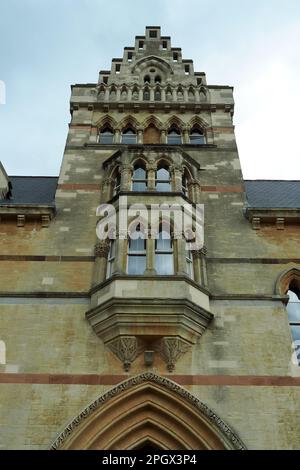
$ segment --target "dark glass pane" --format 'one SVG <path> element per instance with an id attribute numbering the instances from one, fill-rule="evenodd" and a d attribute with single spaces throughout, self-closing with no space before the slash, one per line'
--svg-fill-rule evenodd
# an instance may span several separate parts
<path id="1" fill-rule="evenodd" d="M 132 187 L 132 191 L 140 192 L 147 191 L 147 187 L 146 182 L 140 182 L 134 181 Z"/>
<path id="2" fill-rule="evenodd" d="M 190 143 L 196 145 L 200 145 L 205 144 L 205 139 L 203 135 L 196 133 L 194 133 L 190 135 Z"/>
<path id="3" fill-rule="evenodd" d="M 172 251 L 172 240 L 170 236 L 170 233 L 166 231 L 163 231 L 159 233 L 159 237 L 156 241 L 156 250 L 163 251 Z"/>
<path id="4" fill-rule="evenodd" d="M 171 145 L 176 145 L 181 144 L 181 135 L 179 135 L 175 133 L 171 133 L 169 134 L 168 135 L 168 144 Z"/>
<path id="5" fill-rule="evenodd" d="M 299 341 L 299 346 L 300 344 L 300 325 L 298 326 L 291 326 L 292 335 L 293 339 L 293 341 Z"/>
<path id="6" fill-rule="evenodd" d="M 129 133 L 130 132 L 122 134 L 122 143 L 125 144 L 135 144 L 137 140 L 136 136 L 137 135 L 131 132 Z"/>
<path id="7" fill-rule="evenodd" d="M 140 238 L 134 239 L 130 238 L 129 243 L 129 252 L 141 252 L 145 251 L 146 247 L 146 240 L 142 238 L 138 237 Z M 136 236 L 136 232 L 137 233 L 136 231 L 132 236 Z"/>
<path id="8" fill-rule="evenodd" d="M 113 142 L 113 137 L 114 137 L 112 133 L 108 132 L 105 132 L 100 134 L 100 143 L 105 144 L 112 144 Z"/>
<path id="9" fill-rule="evenodd" d="M 290 324 L 291 323 L 295 322 L 299 322 L 300 324 L 300 303 L 289 302 L 287 306 L 287 310 Z"/>
<path id="10" fill-rule="evenodd" d="M 170 178 L 170 174 L 168 170 L 164 168 L 160 168 L 159 170 L 158 168 L 156 179 L 159 180 L 169 180 Z"/>
<path id="11" fill-rule="evenodd" d="M 145 169 L 144 169 L 140 167 L 139 167 L 135 169 L 133 173 L 133 179 L 146 179 L 146 173 Z"/>
<path id="12" fill-rule="evenodd" d="M 155 268 L 157 273 L 163 275 L 170 275 L 174 274 L 173 259 L 173 254 L 156 254 L 155 257 Z"/>
<path id="13" fill-rule="evenodd" d="M 144 256 L 137 256 L 129 255 L 128 258 L 128 274 L 137 275 L 143 275 L 146 268 L 146 255 Z"/>
<path id="14" fill-rule="evenodd" d="M 171 190 L 171 186 L 169 182 L 157 182 L 156 185 L 156 190 L 159 191 L 166 192 L 170 192 Z"/>

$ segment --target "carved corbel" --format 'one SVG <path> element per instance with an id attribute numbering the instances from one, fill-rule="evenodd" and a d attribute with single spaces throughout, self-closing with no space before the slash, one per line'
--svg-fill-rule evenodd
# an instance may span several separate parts
<path id="1" fill-rule="evenodd" d="M 123 364 L 125 372 L 128 372 L 130 368 L 132 363 L 143 351 L 145 349 L 144 344 L 142 341 L 134 336 L 126 336 L 115 339 L 108 344 L 107 345 L 109 348 L 118 358 Z"/>
<path id="2" fill-rule="evenodd" d="M 178 337 L 164 337 L 155 343 L 155 349 L 160 355 L 166 364 L 169 372 L 173 372 L 175 368 L 175 365 L 179 358 L 185 354 L 190 348 L 190 344 L 189 344 Z"/>
<path id="3" fill-rule="evenodd" d="M 94 252 L 96 258 L 107 258 L 110 248 L 110 241 L 107 239 L 103 240 L 98 241 L 95 245 Z"/>

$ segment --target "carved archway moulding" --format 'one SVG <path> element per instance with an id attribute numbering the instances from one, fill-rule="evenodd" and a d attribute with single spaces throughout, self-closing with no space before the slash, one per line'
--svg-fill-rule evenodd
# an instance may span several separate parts
<path id="1" fill-rule="evenodd" d="M 158 441 L 161 449 L 168 450 L 242 450 L 247 449 L 243 443 L 229 426 L 207 406 L 189 392 L 174 382 L 164 377 L 148 372 L 131 378 L 121 383 L 98 398 L 81 412 L 76 418 L 72 420 L 53 442 L 51 449 L 56 450 L 62 449 L 103 450 L 130 450 L 149 442 L 155 445 Z"/>
<path id="2" fill-rule="evenodd" d="M 288 269 L 281 273 L 276 282 L 275 289 L 275 293 L 278 295 L 286 295 L 290 285 L 294 284 L 300 292 L 300 267 L 296 266 L 293 267 Z"/>

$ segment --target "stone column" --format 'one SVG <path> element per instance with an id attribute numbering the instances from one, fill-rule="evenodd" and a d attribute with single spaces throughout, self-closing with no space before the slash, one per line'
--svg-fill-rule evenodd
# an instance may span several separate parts
<path id="1" fill-rule="evenodd" d="M 116 127 L 114 137 L 114 142 L 115 144 L 119 144 L 121 141 L 121 131 L 118 127 L 117 129 Z"/>
<path id="2" fill-rule="evenodd" d="M 188 128 L 184 128 L 183 131 L 183 142 L 184 144 L 188 144 L 190 143 L 189 134 L 189 130 Z"/>
<path id="3" fill-rule="evenodd" d="M 139 101 L 143 101 L 143 89 L 142 87 L 139 91 Z"/>
<path id="4" fill-rule="evenodd" d="M 121 91 L 119 87 L 118 86 L 116 93 L 116 101 L 119 102 L 120 100 L 121 95 Z"/>
<path id="5" fill-rule="evenodd" d="M 177 91 L 175 87 L 172 91 L 172 93 L 173 101 L 176 102 L 177 100 Z"/>
<path id="6" fill-rule="evenodd" d="M 146 268 L 145 275 L 152 275 L 156 274 L 155 265 L 155 240 L 151 238 L 147 238 L 146 251 Z"/>
<path id="7" fill-rule="evenodd" d="M 156 174 L 157 166 L 154 160 L 151 160 L 146 166 L 147 172 L 148 186 L 148 190 L 150 191 L 154 191 L 156 190 L 155 183 L 155 178 Z"/>
<path id="8" fill-rule="evenodd" d="M 161 91 L 161 101 L 164 102 L 166 101 L 166 92 L 164 88 L 162 88 Z"/>
<path id="9" fill-rule="evenodd" d="M 114 267 L 113 274 L 119 274 L 121 275 L 126 273 L 127 255 L 127 245 L 128 241 L 127 238 L 124 238 L 125 236 L 127 237 L 127 232 L 126 234 L 122 234 L 122 237 L 120 234 L 120 238 L 116 239 L 116 254 Z"/>
<path id="10" fill-rule="evenodd" d="M 195 181 L 194 179 L 190 181 L 188 185 L 188 195 L 192 202 L 197 203 L 195 204 L 200 203 L 201 193 L 201 189 L 200 184 L 196 179 Z"/>
<path id="11" fill-rule="evenodd" d="M 207 287 L 207 275 L 206 260 L 207 250 L 205 246 L 204 246 L 199 250 L 195 250 L 191 253 L 193 253 L 194 267 L 194 279 L 196 283 L 204 287 Z"/>
<path id="12" fill-rule="evenodd" d="M 161 142 L 162 144 L 166 144 L 167 142 L 167 133 L 165 129 L 161 130 Z"/>
<path id="13" fill-rule="evenodd" d="M 93 286 L 98 284 L 102 282 L 106 279 L 107 259 L 110 248 L 110 241 L 107 239 L 103 240 L 100 240 L 96 243 L 94 252 L 95 254 L 95 259 L 93 276 L 93 280 L 92 282 Z"/>
<path id="14" fill-rule="evenodd" d="M 150 101 L 153 102 L 155 97 L 155 92 L 153 88 L 150 88 Z"/>
<path id="15" fill-rule="evenodd" d="M 194 278 L 195 283 L 199 285 L 201 285 L 201 255 L 200 251 L 202 250 L 194 250 L 192 251 L 193 259 Z"/>
<path id="16" fill-rule="evenodd" d="M 132 180 L 132 175 L 133 169 L 132 165 L 128 164 L 123 164 L 121 168 L 121 185 L 120 190 L 123 191 L 129 191 L 131 190 Z"/>
<path id="17" fill-rule="evenodd" d="M 185 87 L 183 91 L 184 97 L 184 101 L 187 102 L 188 102 L 188 91 Z"/>
<path id="18" fill-rule="evenodd" d="M 173 176 L 173 186 L 172 190 L 177 192 L 181 192 L 182 190 L 182 167 L 179 165 L 173 164 L 170 168 L 172 172 Z"/>
<path id="19" fill-rule="evenodd" d="M 138 128 L 137 131 L 137 144 L 143 144 L 143 128 Z"/>
<path id="20" fill-rule="evenodd" d="M 186 267 L 186 241 L 182 233 L 175 233 L 174 236 L 175 239 L 174 244 L 176 244 L 177 250 L 177 273 L 175 274 L 181 275 L 185 275 L 187 274 Z"/>
<path id="21" fill-rule="evenodd" d="M 132 88 L 128 88 L 128 93 L 127 97 L 128 101 L 131 101 L 132 99 Z"/>
<path id="22" fill-rule="evenodd" d="M 195 98 L 196 102 L 200 102 L 200 96 L 199 91 L 196 87 L 195 90 Z"/>

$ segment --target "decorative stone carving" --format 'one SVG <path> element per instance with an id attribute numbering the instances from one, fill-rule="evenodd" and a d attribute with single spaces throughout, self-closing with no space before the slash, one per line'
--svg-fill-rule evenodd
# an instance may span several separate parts
<path id="1" fill-rule="evenodd" d="M 169 372 L 173 372 L 175 365 L 177 361 L 181 356 L 187 352 L 191 345 L 187 343 L 181 339 L 177 337 L 164 337 L 158 341 L 155 345 L 155 349 L 161 356 L 166 363 L 167 364 L 167 368 Z"/>
<path id="2" fill-rule="evenodd" d="M 209 423 L 219 431 L 227 443 L 229 448 L 236 450 L 245 450 L 246 446 L 229 426 L 211 409 L 188 391 L 176 383 L 165 377 L 159 376 L 149 372 L 144 373 L 130 378 L 120 383 L 100 396 L 83 410 L 68 424 L 51 445 L 52 450 L 60 449 L 67 440 L 69 436 L 75 432 L 81 424 L 84 424 L 93 413 L 98 411 L 101 407 L 110 402 L 113 398 L 118 396 L 134 387 L 147 383 L 153 383 L 163 388 L 166 392 L 173 393 L 185 402 L 193 407 L 196 412 L 200 412 L 208 419 Z"/>
<path id="3" fill-rule="evenodd" d="M 103 258 L 107 258 L 109 252 L 110 246 L 110 241 L 107 239 L 103 240 L 101 240 L 96 243 L 95 245 L 94 254 L 95 252 L 95 257 Z"/>
<path id="4" fill-rule="evenodd" d="M 137 357 L 139 355 L 143 352 L 144 348 L 143 342 L 134 336 L 129 336 L 125 337 L 120 337 L 114 340 L 107 345 L 110 349 L 119 359 L 123 364 L 125 372 L 128 372 L 132 363 Z"/>

